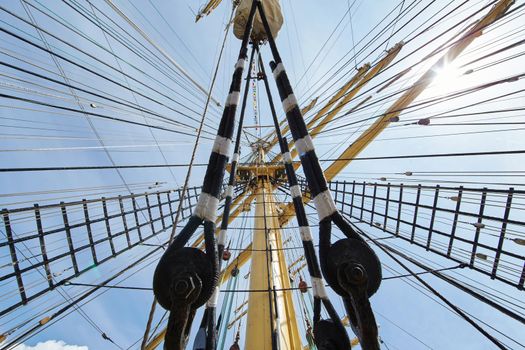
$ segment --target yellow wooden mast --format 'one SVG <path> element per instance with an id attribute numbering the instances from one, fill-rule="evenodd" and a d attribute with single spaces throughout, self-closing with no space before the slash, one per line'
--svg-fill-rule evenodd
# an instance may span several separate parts
<path id="1" fill-rule="evenodd" d="M 288 270 L 283 250 L 282 233 L 278 222 L 275 197 L 273 193 L 273 186 L 270 181 L 270 176 L 274 177 L 278 176 L 276 172 L 284 170 L 283 167 L 273 170 L 265 165 L 263 148 L 259 147 L 259 164 L 249 168 L 256 179 L 254 191 L 255 195 L 255 212 L 250 275 L 247 321 L 246 328 L 245 345 L 244 350 L 272 350 L 272 332 L 281 350 L 301 349 L 302 348 L 293 300 Z M 271 287 L 275 291 L 268 291 Z"/>

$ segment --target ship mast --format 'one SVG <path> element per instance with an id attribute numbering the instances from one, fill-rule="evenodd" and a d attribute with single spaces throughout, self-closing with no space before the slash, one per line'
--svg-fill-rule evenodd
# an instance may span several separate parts
<path id="1" fill-rule="evenodd" d="M 282 349 L 296 349 L 301 348 L 301 342 L 292 295 L 289 275 L 283 250 L 282 232 L 279 228 L 276 201 L 273 191 L 272 179 L 276 179 L 284 174 L 284 167 L 267 164 L 263 145 L 256 142 L 256 161 L 254 165 L 240 167 L 239 173 L 249 173 L 254 181 L 254 186 L 252 190 L 255 195 L 255 210 L 251 265 L 249 287 L 248 307 L 245 349 L 255 349 L 268 350 L 277 348 Z"/>

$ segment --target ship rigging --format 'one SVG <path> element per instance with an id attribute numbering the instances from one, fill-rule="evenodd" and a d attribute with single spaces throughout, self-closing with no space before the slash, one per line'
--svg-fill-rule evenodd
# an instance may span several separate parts
<path id="1" fill-rule="evenodd" d="M 282 34 L 293 15 L 278 0 L 209 1 L 196 13 L 197 28 L 214 19 L 215 11 L 225 13 L 225 31 L 221 31 L 210 74 L 152 0 L 152 11 L 175 36 L 192 62 L 181 62 L 158 25 L 133 2 L 63 0 L 62 9 L 36 0 L 22 0 L 16 4 L 2 4 L 1 90 L 2 118 L 6 121 L 0 175 L 4 184 L 0 252 L 0 348 L 17 350 L 75 318 L 100 339 L 103 348 L 151 349 L 301 349 L 316 350 L 465 347 L 441 341 L 430 344 L 403 324 L 427 330 L 438 324 L 458 340 L 462 331 L 473 348 L 521 349 L 523 345 L 525 262 L 524 172 L 519 166 L 525 152 L 520 135 L 523 104 L 523 3 L 505 0 L 471 2 L 401 1 L 355 43 L 353 22 L 361 2 L 353 1 L 301 76 L 285 68 L 297 50 L 283 50 Z M 347 19 L 352 37 L 351 49 L 327 67 L 319 63 L 337 40 L 333 33 L 345 33 L 342 23 Z M 99 302 L 115 320 L 101 323 L 90 307 Z M 99 31 L 97 36 L 88 35 L 72 18 Z M 407 146 L 394 153 L 380 146 L 398 142 Z M 75 159 L 77 151 L 97 156 Z M 117 328 L 134 323 L 133 332 Z"/>

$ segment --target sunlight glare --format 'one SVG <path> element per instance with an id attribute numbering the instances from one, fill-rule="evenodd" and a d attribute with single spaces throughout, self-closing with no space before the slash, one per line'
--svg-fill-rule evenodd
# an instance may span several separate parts
<path id="1" fill-rule="evenodd" d="M 457 65 L 452 62 L 436 70 L 436 75 L 432 84 L 432 87 L 436 89 L 439 94 L 443 94 L 457 89 L 459 81 L 463 74 L 459 69 Z"/>

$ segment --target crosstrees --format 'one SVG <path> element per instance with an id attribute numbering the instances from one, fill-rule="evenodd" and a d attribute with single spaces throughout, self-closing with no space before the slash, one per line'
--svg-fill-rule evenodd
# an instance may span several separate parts
<path id="1" fill-rule="evenodd" d="M 356 205 L 350 200 L 343 203 L 339 194 L 337 204 L 345 209 L 345 213 L 350 218 L 372 226 L 377 226 L 379 217 L 384 220 L 381 229 L 387 233 L 407 241 L 428 251 L 467 265 L 472 269 L 521 289 L 525 281 L 525 256 L 517 238 L 521 237 L 525 223 L 519 212 L 513 213 L 509 206 L 525 205 L 525 192 L 513 189 L 452 187 L 439 186 L 368 183 L 364 182 L 361 188 L 357 188 L 358 193 L 346 193 L 345 197 L 362 196 L 361 200 Z M 502 208 L 500 216 L 495 214 L 497 208 Z M 331 186 L 335 193 L 338 190 L 336 186 Z M 338 188 L 344 188 L 344 181 Z M 354 186 L 346 186 L 348 190 Z M 364 202 L 371 204 L 367 207 Z"/>
<path id="2" fill-rule="evenodd" d="M 2 210 L 1 215 L 4 222 L 6 237 L 0 240 L 0 249 L 8 249 L 11 260 L 12 270 L 2 269 L 0 276 L 0 282 L 9 286 L 17 286 L 17 292 L 13 294 L 0 309 L 0 317 L 34 299 L 101 264 L 106 262 L 123 253 L 132 249 L 172 227 L 174 216 L 172 211 L 161 210 L 152 212 L 151 209 L 177 203 L 179 198 L 169 197 L 169 191 L 150 193 L 158 198 L 158 202 L 147 204 L 147 194 L 135 194 L 104 198 L 40 205 Z M 24 277 L 43 267 L 43 279 L 24 283 Z M 200 188 L 194 188 L 187 200 L 186 210 L 195 206 Z M 145 215 L 145 222 L 139 221 L 139 212 L 150 211 L 152 216 Z M 143 227 L 163 227 L 150 232 Z M 80 258 L 85 251 L 90 255 L 91 259 Z M 120 229 L 112 224 L 115 220 L 121 221 Z M 28 231 L 24 221 L 28 221 L 33 231 Z M 31 250 L 32 245 L 39 251 Z M 160 224 L 154 226 L 155 221 Z"/>

